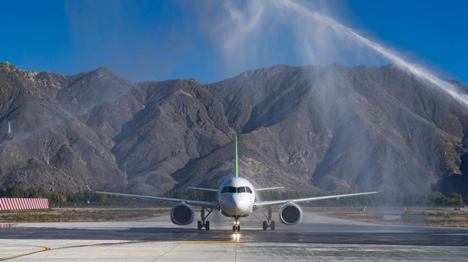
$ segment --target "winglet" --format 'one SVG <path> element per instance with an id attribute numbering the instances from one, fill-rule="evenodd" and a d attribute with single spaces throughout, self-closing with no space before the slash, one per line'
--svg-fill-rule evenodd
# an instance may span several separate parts
<path id="1" fill-rule="evenodd" d="M 238 177 L 238 156 L 237 141 L 237 135 L 235 138 L 235 176 Z"/>
<path id="2" fill-rule="evenodd" d="M 91 189 L 88 185 L 86 185 L 87 189 L 92 192 L 94 193 L 95 191 Z"/>

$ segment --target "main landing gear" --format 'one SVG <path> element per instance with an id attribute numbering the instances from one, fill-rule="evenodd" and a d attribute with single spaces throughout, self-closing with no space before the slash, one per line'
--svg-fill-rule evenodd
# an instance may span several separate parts
<path id="1" fill-rule="evenodd" d="M 210 230 L 210 222 L 205 220 L 207 219 L 206 218 L 212 213 L 213 209 L 209 209 L 204 207 L 201 210 L 201 216 L 200 214 L 201 220 L 202 221 L 198 221 L 197 229 L 200 230 L 203 228 L 207 229 L 205 230 Z M 208 213 L 208 214 L 205 215 L 205 209 Z"/>
<path id="2" fill-rule="evenodd" d="M 267 218 L 267 221 L 263 221 L 263 229 L 264 231 L 268 229 L 268 226 L 271 230 L 275 230 L 275 221 L 272 221 L 272 212 L 270 207 L 269 207 L 263 211 L 262 210 L 262 214 Z M 265 211 L 267 211 L 267 214 L 265 214 Z"/>
<path id="3" fill-rule="evenodd" d="M 236 217 L 233 225 L 233 230 L 234 234 L 236 232 L 240 232 L 240 220 L 239 222 L 238 217 Z"/>

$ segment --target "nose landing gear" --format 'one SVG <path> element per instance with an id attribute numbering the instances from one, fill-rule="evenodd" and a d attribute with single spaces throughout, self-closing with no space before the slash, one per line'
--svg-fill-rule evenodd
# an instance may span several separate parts
<path id="1" fill-rule="evenodd" d="M 240 232 L 240 220 L 239 222 L 238 218 L 235 218 L 235 220 L 233 226 L 233 230 L 234 234 L 236 232 Z"/>
<path id="2" fill-rule="evenodd" d="M 263 221 L 263 230 L 266 231 L 269 227 L 271 230 L 275 230 L 275 221 L 272 221 L 272 212 L 270 207 L 269 207 L 263 211 L 262 210 L 262 214 L 267 218 L 267 221 Z M 267 211 L 267 214 L 265 214 L 265 211 Z"/>
<path id="3" fill-rule="evenodd" d="M 206 218 L 212 213 L 213 209 L 209 209 L 204 207 L 202 207 L 201 212 L 200 218 L 201 216 L 201 221 L 198 221 L 197 225 L 197 229 L 200 230 L 203 228 L 207 229 L 205 230 L 210 230 L 210 222 L 205 220 L 207 219 Z M 208 214 L 205 215 L 205 209 L 208 213 Z"/>

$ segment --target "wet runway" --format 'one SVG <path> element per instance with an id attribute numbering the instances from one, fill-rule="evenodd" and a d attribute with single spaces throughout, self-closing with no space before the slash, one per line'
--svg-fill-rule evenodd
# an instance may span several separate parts
<path id="1" fill-rule="evenodd" d="M 372 261 L 381 260 L 404 261 L 465 261 L 468 254 L 468 229 L 395 226 L 386 226 L 325 217 L 307 211 L 301 224 L 294 226 L 284 226 L 277 222 L 277 231 L 261 231 L 262 216 L 258 214 L 241 222 L 241 236 L 233 235 L 230 220 L 217 215 L 210 217 L 212 231 L 195 230 L 196 224 L 180 227 L 173 225 L 168 216 L 137 221 L 117 222 L 63 223 L 37 223 L 13 224 L 8 227 L 0 227 L 0 258 L 11 258 L 20 260 L 37 259 L 60 261 L 85 261 L 91 258 L 104 261 L 128 260 L 143 261 L 195 260 L 250 261 L 272 261 L 290 259 L 309 261 L 350 261 L 365 260 Z M 28 255 L 15 258 L 23 253 Z M 35 246 L 37 250 L 29 252 Z M 35 251 L 39 253 L 28 254 Z"/>

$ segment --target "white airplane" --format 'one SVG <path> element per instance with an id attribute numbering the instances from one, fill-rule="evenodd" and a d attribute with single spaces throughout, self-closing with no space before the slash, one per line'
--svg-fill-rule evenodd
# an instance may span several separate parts
<path id="1" fill-rule="evenodd" d="M 275 231 L 275 223 L 272 219 L 271 207 L 281 205 L 279 212 L 279 221 L 286 225 L 294 225 L 299 223 L 302 219 L 302 210 L 298 203 L 329 199 L 337 199 L 346 197 L 375 194 L 379 192 L 371 192 L 348 194 L 326 196 L 294 199 L 267 201 L 257 201 L 256 196 L 256 192 L 270 190 L 284 189 L 284 187 L 256 188 L 246 179 L 238 176 L 238 167 L 237 136 L 235 142 L 235 177 L 231 177 L 224 181 L 218 189 L 191 187 L 188 189 L 217 192 L 217 201 L 214 202 L 161 197 L 110 192 L 94 191 L 87 186 L 90 191 L 99 194 L 127 197 L 151 199 L 178 203 L 172 209 L 170 214 L 172 222 L 177 225 L 187 225 L 192 223 L 195 217 L 193 206 L 197 206 L 201 207 L 200 221 L 198 221 L 198 230 L 205 229 L 210 231 L 210 223 L 205 219 L 215 210 L 219 211 L 223 215 L 234 219 L 233 228 L 233 232 L 240 232 L 240 224 L 239 219 L 251 215 L 254 210 L 263 209 L 262 214 L 268 219 L 263 222 L 263 230 L 271 229 Z"/>

